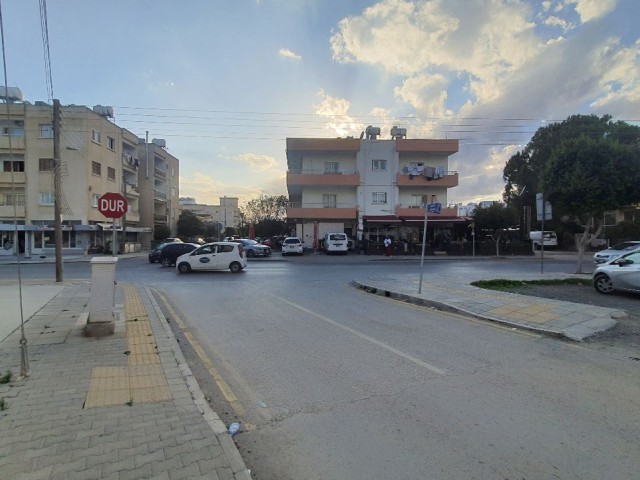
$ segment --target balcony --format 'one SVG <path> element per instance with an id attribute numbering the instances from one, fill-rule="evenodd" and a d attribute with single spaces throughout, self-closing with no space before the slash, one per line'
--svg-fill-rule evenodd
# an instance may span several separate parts
<path id="1" fill-rule="evenodd" d="M 154 170 L 154 174 L 159 177 L 164 178 L 168 177 L 167 176 L 167 174 L 165 170 L 158 167 L 155 167 Z"/>
<path id="2" fill-rule="evenodd" d="M 164 214 L 154 213 L 154 222 L 157 223 L 162 224 L 166 224 L 168 220 L 168 218 L 167 214 Z"/>
<path id="3" fill-rule="evenodd" d="M 458 172 L 454 171 L 445 171 L 441 177 L 437 178 L 429 178 L 423 175 L 415 175 L 400 173 L 396 174 L 396 183 L 398 187 L 402 187 L 406 186 L 413 187 L 425 187 L 423 186 L 450 188 L 458 186 L 459 183 L 458 178 Z"/>
<path id="4" fill-rule="evenodd" d="M 353 220 L 357 220 L 357 206 L 353 204 L 338 204 L 332 207 L 325 207 L 320 204 L 304 204 L 300 202 L 290 202 L 287 207 L 287 219 L 298 219 Z"/>
<path id="5" fill-rule="evenodd" d="M 11 136 L 11 146 L 12 150 L 24 150 L 26 144 L 24 136 Z M 9 149 L 9 135 L 0 135 L 0 149 Z"/>
<path id="6" fill-rule="evenodd" d="M 140 220 L 140 216 L 138 211 L 134 211 L 130 210 L 126 213 L 126 218 L 127 222 L 139 222 Z"/>
<path id="7" fill-rule="evenodd" d="M 360 177 L 358 172 L 351 170 L 330 172 L 307 170 L 303 170 L 300 172 L 287 172 L 287 185 L 304 186 L 350 186 L 357 187 L 360 183 Z"/>
<path id="8" fill-rule="evenodd" d="M 13 177 L 16 184 L 26 184 L 26 172 L 13 172 Z M 0 172 L 0 184 L 12 184 L 12 172 Z"/>
<path id="9" fill-rule="evenodd" d="M 125 190 L 125 192 L 126 196 L 131 197 L 139 197 L 139 194 L 140 195 L 138 186 L 132 184 L 126 183 L 124 184 Z"/>
<path id="10" fill-rule="evenodd" d="M 161 202 L 165 202 L 167 201 L 167 197 L 165 192 L 154 190 L 153 197 L 154 197 L 154 201 Z"/>
<path id="11" fill-rule="evenodd" d="M 14 218 L 14 206 L 1 205 L 0 208 L 0 217 L 9 218 Z M 16 206 L 16 211 L 17 217 L 24 219 L 25 215 L 25 206 Z"/>

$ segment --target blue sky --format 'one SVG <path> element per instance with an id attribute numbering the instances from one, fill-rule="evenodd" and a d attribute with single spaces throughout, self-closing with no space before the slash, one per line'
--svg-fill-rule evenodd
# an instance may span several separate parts
<path id="1" fill-rule="evenodd" d="M 143 137 L 165 138 L 170 152 L 181 160 L 181 195 L 195 197 L 199 203 L 217 203 L 220 196 L 238 196 L 242 202 L 262 194 L 286 194 L 286 137 L 358 136 L 367 125 L 381 126 L 384 139 L 393 125 L 406 127 L 409 138 L 460 138 L 460 152 L 450 158 L 450 169 L 458 171 L 461 185 L 448 193 L 450 203 L 499 199 L 503 189 L 502 172 L 505 162 L 528 142 L 537 128 L 576 113 L 610 114 L 617 119 L 639 124 L 640 112 L 640 2 L 636 0 L 368 0 L 192 0 L 185 2 L 161 0 L 59 0 L 47 2 L 53 96 L 65 104 L 114 106 L 116 123 Z M 21 88 L 25 101 L 48 100 L 38 0 L 6 0 L 2 1 L 8 85 Z"/>

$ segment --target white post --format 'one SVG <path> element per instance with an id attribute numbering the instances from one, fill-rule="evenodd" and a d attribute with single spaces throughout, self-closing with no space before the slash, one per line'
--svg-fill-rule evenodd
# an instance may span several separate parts
<path id="1" fill-rule="evenodd" d="M 424 227 L 422 243 L 421 263 L 420 266 L 420 277 L 419 284 L 418 293 L 421 293 L 422 289 L 423 273 L 424 258 L 425 254 L 426 239 L 428 219 L 428 214 L 426 208 L 425 210 Z"/>

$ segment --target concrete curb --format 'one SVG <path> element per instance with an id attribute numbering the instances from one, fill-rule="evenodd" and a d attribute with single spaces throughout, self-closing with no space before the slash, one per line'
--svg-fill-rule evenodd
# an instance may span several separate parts
<path id="1" fill-rule="evenodd" d="M 228 433 L 227 428 L 218 415 L 211 407 L 207 401 L 195 377 L 190 369 L 172 330 L 157 301 L 153 294 L 156 291 L 148 287 L 144 287 L 150 301 L 166 334 L 177 364 L 183 376 L 189 391 L 197 408 L 216 436 L 229 462 L 234 475 L 234 480 L 251 480 L 251 472 L 246 466 L 232 438 Z"/>

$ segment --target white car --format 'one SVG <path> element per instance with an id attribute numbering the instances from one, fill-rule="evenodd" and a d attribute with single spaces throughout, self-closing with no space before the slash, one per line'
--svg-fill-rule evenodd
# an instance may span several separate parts
<path id="1" fill-rule="evenodd" d="M 604 264 L 597 266 L 593 274 L 593 283 L 596 290 L 601 293 L 608 294 L 616 290 L 640 293 L 640 251 L 634 251 L 614 259 Z"/>
<path id="2" fill-rule="evenodd" d="M 595 253 L 593 259 L 595 264 L 601 264 L 607 262 L 624 254 L 635 250 L 640 249 L 640 241 L 626 241 L 604 250 Z"/>
<path id="3" fill-rule="evenodd" d="M 176 269 L 181 273 L 188 273 L 192 271 L 225 270 L 229 269 L 233 273 L 241 272 L 247 265 L 247 260 L 243 245 L 235 242 L 213 242 L 201 246 L 191 252 L 178 257 L 176 261 Z"/>
<path id="4" fill-rule="evenodd" d="M 282 254 L 283 256 L 291 254 L 303 255 L 303 243 L 299 237 L 286 237 L 283 242 L 282 247 Z"/>
<path id="5" fill-rule="evenodd" d="M 346 255 L 348 252 L 348 236 L 344 233 L 326 233 L 324 237 L 323 244 L 323 249 L 326 254 L 339 253 Z"/>

